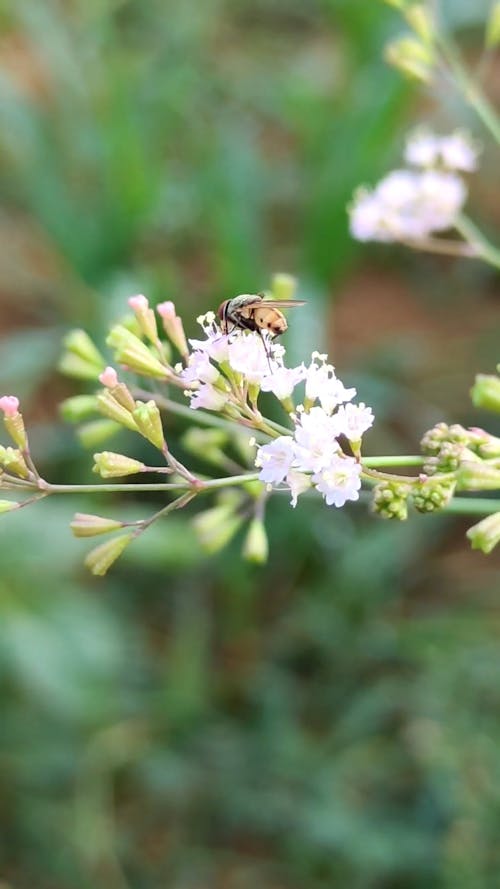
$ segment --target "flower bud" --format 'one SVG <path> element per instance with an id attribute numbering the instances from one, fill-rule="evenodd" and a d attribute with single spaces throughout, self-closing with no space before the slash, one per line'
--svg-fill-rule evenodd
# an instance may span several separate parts
<path id="1" fill-rule="evenodd" d="M 4 414 L 4 424 L 7 432 L 15 443 L 21 450 L 25 450 L 27 446 L 27 436 L 22 415 L 19 411 L 19 399 L 15 396 L 4 396 L 0 398 L 0 409 Z"/>
<path id="2" fill-rule="evenodd" d="M 475 383 L 471 390 L 471 396 L 474 406 L 496 412 L 500 412 L 500 380 L 499 376 L 478 374 L 475 379 Z"/>
<path id="3" fill-rule="evenodd" d="M 471 542 L 472 549 L 478 549 L 488 555 L 500 541 L 500 512 L 496 512 L 484 518 L 478 523 L 467 530 L 466 535 Z"/>
<path id="4" fill-rule="evenodd" d="M 131 412 L 117 401 L 109 390 L 105 390 L 97 394 L 96 399 L 99 411 L 110 419 L 123 426 L 133 431 L 138 431 L 137 426 Z"/>
<path id="5" fill-rule="evenodd" d="M 18 450 L 8 446 L 7 448 L 0 446 L 0 467 L 10 474 L 14 474 L 21 478 L 25 479 L 29 478 L 29 472 L 21 452 Z"/>
<path id="6" fill-rule="evenodd" d="M 122 325 L 117 325 L 111 329 L 106 341 L 109 346 L 115 349 L 115 356 L 118 361 L 137 373 L 164 380 L 168 377 L 169 371 L 153 353 L 141 340 Z"/>
<path id="7" fill-rule="evenodd" d="M 91 415 L 96 413 L 98 409 L 97 400 L 95 395 L 83 395 L 85 394 L 71 397 L 64 400 L 59 406 L 60 413 L 65 421 L 73 423 L 79 422 Z"/>
<path id="8" fill-rule="evenodd" d="M 243 545 L 242 552 L 243 558 L 247 561 L 256 564 L 265 564 L 268 558 L 269 548 L 267 535 L 264 523 L 261 519 L 254 518 L 250 523 L 246 537 Z"/>
<path id="9" fill-rule="evenodd" d="M 154 311 L 149 307 L 149 303 L 146 297 L 141 294 L 129 298 L 128 303 L 133 310 L 141 332 L 154 346 L 158 341 L 158 331 Z"/>
<path id="10" fill-rule="evenodd" d="M 433 57 L 428 47 L 414 37 L 402 37 L 393 41 L 386 46 L 384 55 L 387 62 L 408 77 L 427 83 L 431 80 L 432 72 Z"/>
<path id="11" fill-rule="evenodd" d="M 107 478 L 120 477 L 138 473 L 145 470 L 145 464 L 139 461 L 121 454 L 113 452 L 104 451 L 99 453 L 94 453 L 94 461 L 93 472 L 97 473 L 103 478 Z"/>
<path id="12" fill-rule="evenodd" d="M 162 452 L 165 447 L 165 441 L 160 413 L 158 408 L 153 399 L 145 403 L 137 401 L 133 416 L 139 432 L 156 447 Z"/>
<path id="13" fill-rule="evenodd" d="M 493 5 L 486 25 L 485 38 L 485 45 L 487 49 L 492 49 L 500 43 L 500 2 L 498 0 Z"/>
<path id="14" fill-rule="evenodd" d="M 63 340 L 63 344 L 68 352 L 78 357 L 88 364 L 93 365 L 101 371 L 105 367 L 105 362 L 103 357 L 85 331 L 81 329 L 74 329 L 67 334 Z"/>
<path id="15" fill-rule="evenodd" d="M 107 533 L 123 527 L 123 523 L 115 520 L 102 517 L 97 515 L 81 513 L 76 513 L 70 525 L 72 532 L 75 537 L 89 537 Z"/>
<path id="16" fill-rule="evenodd" d="M 84 561 L 85 566 L 96 576 L 104 576 L 112 564 L 116 561 L 134 537 L 133 533 L 129 533 L 114 538 L 98 546 L 89 552 Z"/>
<path id="17" fill-rule="evenodd" d="M 182 443 L 186 450 L 205 461 L 212 463 L 217 466 L 223 466 L 227 460 L 223 447 L 228 443 L 228 435 L 223 429 L 204 429 L 192 426 L 188 429 L 182 438 Z"/>
<path id="18" fill-rule="evenodd" d="M 14 510 L 20 507 L 21 504 L 15 501 L 5 500 L 0 500 L 0 514 Z"/>
<path id="19" fill-rule="evenodd" d="M 424 4 L 418 3 L 411 3 L 404 11 L 405 18 L 419 38 L 420 37 L 424 44 L 428 45 L 433 42 L 435 31 L 434 21 L 429 10 Z"/>
<path id="20" fill-rule="evenodd" d="M 463 490 L 475 491 L 486 490 L 495 490 L 500 488 L 500 469 L 481 461 L 476 462 L 465 462 L 461 464 L 457 472 L 457 490 Z"/>
<path id="21" fill-rule="evenodd" d="M 437 455 L 441 448 L 443 443 L 449 440 L 449 427 L 445 422 L 440 422 L 425 433 L 421 441 L 421 446 L 422 452 L 426 454 Z"/>
<path id="22" fill-rule="evenodd" d="M 455 481 L 439 481 L 439 479 L 427 479 L 417 482 L 412 486 L 411 497 L 413 504 L 418 511 L 424 513 L 433 512 L 444 507 L 450 500 L 453 495 L 455 485 Z"/>
<path id="23" fill-rule="evenodd" d="M 373 489 L 372 510 L 383 518 L 403 521 L 407 519 L 408 514 L 407 499 L 410 492 L 410 486 L 404 483 L 386 482 L 382 482 Z"/>
<path id="24" fill-rule="evenodd" d="M 104 443 L 119 432 L 122 427 L 113 420 L 102 419 L 89 422 L 81 425 L 76 432 L 78 439 L 83 447 L 88 450 Z"/>
<path id="25" fill-rule="evenodd" d="M 244 519 L 234 513 L 234 503 L 224 503 L 199 513 L 193 520 L 193 526 L 201 547 L 207 554 L 213 554 L 224 548 L 236 534 Z"/>
<path id="26" fill-rule="evenodd" d="M 166 334 L 179 352 L 183 359 L 188 359 L 189 351 L 183 326 L 182 320 L 176 313 L 175 304 L 171 301 L 167 301 L 158 304 L 156 308 L 162 319 L 164 329 Z"/>
<path id="27" fill-rule="evenodd" d="M 93 364 L 88 362 L 80 357 L 69 352 L 65 352 L 62 356 L 58 364 L 58 369 L 60 373 L 70 377 L 82 380 L 97 380 L 100 372 L 100 368 Z"/>
<path id="28" fill-rule="evenodd" d="M 294 298 L 297 288 L 297 279 L 292 275 L 285 273 L 276 273 L 272 276 L 271 285 L 271 295 L 273 300 L 288 300 Z"/>

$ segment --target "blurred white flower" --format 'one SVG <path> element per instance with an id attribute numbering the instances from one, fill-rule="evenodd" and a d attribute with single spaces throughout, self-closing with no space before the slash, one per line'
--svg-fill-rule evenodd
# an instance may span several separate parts
<path id="1" fill-rule="evenodd" d="M 289 487 L 290 491 L 292 495 L 290 503 L 293 508 L 296 507 L 298 498 L 303 492 L 311 487 L 311 476 L 292 468 L 289 471 L 286 477 L 286 483 Z"/>
<path id="2" fill-rule="evenodd" d="M 349 457 L 334 455 L 328 465 L 312 476 L 312 480 L 318 490 L 324 497 L 326 504 L 341 507 L 349 500 L 356 501 L 359 497 L 361 467 L 353 458 Z"/>
<path id="3" fill-rule="evenodd" d="M 210 383 L 214 383 L 220 375 L 219 371 L 210 362 L 209 353 L 198 350 L 191 353 L 188 360 L 188 366 L 179 371 L 179 376 L 187 383 L 195 382 Z"/>
<path id="4" fill-rule="evenodd" d="M 233 370 L 244 375 L 246 381 L 255 384 L 260 384 L 264 377 L 270 374 L 270 362 L 274 360 L 274 353 L 271 358 L 259 336 L 239 331 L 235 334 L 231 335 L 228 347 L 228 360 Z"/>
<path id="5" fill-rule="evenodd" d="M 198 317 L 197 320 L 202 327 L 206 337 L 205 340 L 190 339 L 189 342 L 193 349 L 205 352 L 214 360 L 218 363 L 228 360 L 228 353 L 229 337 L 221 332 L 220 328 L 216 323 L 214 313 L 210 311 L 205 314 Z"/>
<path id="6" fill-rule="evenodd" d="M 316 472 L 328 464 L 333 454 L 339 451 L 339 446 L 336 440 L 338 433 L 335 417 L 326 413 L 323 408 L 316 406 L 308 412 L 298 412 L 295 436 L 297 444 L 295 466 L 303 471 Z"/>
<path id="7" fill-rule="evenodd" d="M 440 137 L 429 131 L 420 129 L 409 135 L 405 150 L 405 160 L 409 163 L 419 167 L 427 168 L 441 166 L 450 171 L 472 172 L 477 169 L 477 164 L 479 149 L 469 134 L 460 131 L 456 131 L 449 135 Z"/>
<path id="8" fill-rule="evenodd" d="M 363 190 L 358 192 L 350 209 L 350 226 L 352 235 L 360 240 L 392 241 L 403 240 L 418 240 L 427 236 L 432 232 L 446 230 L 452 226 L 467 197 L 467 189 L 462 179 L 453 173 L 430 169 L 421 171 L 397 170 L 392 172 L 379 183 L 372 192 Z"/>

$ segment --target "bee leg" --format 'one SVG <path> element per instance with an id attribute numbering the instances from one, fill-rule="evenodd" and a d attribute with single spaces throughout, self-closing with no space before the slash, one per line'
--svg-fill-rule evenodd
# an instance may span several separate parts
<path id="1" fill-rule="evenodd" d="M 270 373 L 272 373 L 273 369 L 271 365 L 271 356 L 269 352 L 263 332 L 260 328 L 256 328 L 257 331 L 260 337 L 265 351 Z"/>

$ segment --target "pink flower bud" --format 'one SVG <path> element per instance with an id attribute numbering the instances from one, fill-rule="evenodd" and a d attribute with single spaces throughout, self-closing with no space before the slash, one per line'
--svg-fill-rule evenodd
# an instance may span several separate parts
<path id="1" fill-rule="evenodd" d="M 133 310 L 138 312 L 146 310 L 149 308 L 149 303 L 147 299 L 144 295 L 140 294 L 139 295 L 133 296 L 128 299 L 128 304 Z"/>
<path id="2" fill-rule="evenodd" d="M 19 399 L 14 396 L 4 396 L 0 398 L 0 408 L 4 413 L 6 417 L 14 417 L 18 413 L 19 405 Z"/>
<path id="3" fill-rule="evenodd" d="M 118 378 L 115 369 L 108 365 L 103 372 L 99 376 L 99 381 L 107 388 L 111 389 L 115 388 L 118 384 Z"/>
<path id="4" fill-rule="evenodd" d="M 176 317 L 176 313 L 175 304 L 171 301 L 165 301 L 165 302 L 158 304 L 156 308 L 160 316 L 164 319 L 173 319 Z"/>

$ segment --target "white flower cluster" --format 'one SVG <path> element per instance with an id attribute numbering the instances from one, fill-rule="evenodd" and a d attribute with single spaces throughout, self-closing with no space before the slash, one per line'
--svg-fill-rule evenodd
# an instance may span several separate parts
<path id="1" fill-rule="evenodd" d="M 295 507 L 299 495 L 312 486 L 320 492 L 328 505 L 343 506 L 347 500 L 357 500 L 359 496 L 361 465 L 355 457 L 344 454 L 338 440 L 341 435 L 349 441 L 354 453 L 358 453 L 363 434 L 373 424 L 372 410 L 363 404 L 350 404 L 357 390 L 347 387 L 336 377 L 333 366 L 327 363 L 327 356 L 314 352 L 309 364 L 288 369 L 284 364 L 284 348 L 266 337 L 265 347 L 259 335 L 236 330 L 228 336 L 221 334 L 212 312 L 198 319 L 207 337 L 203 340 L 189 340 L 193 348 L 188 365 L 180 374 L 193 389 L 186 391 L 192 408 L 202 408 L 219 411 L 240 409 L 249 389 L 273 393 L 286 407 L 293 423 L 293 430 L 258 447 L 255 463 L 260 469 L 259 479 L 270 486 L 286 486 L 291 493 L 291 503 Z M 289 402 L 296 387 L 304 383 L 303 403 L 294 409 Z"/>
<path id="2" fill-rule="evenodd" d="M 373 190 L 361 189 L 356 193 L 353 203 L 349 209 L 351 234 L 357 239 L 363 241 L 417 241 L 435 232 L 443 231 L 452 227 L 467 198 L 467 186 L 457 171 L 470 172 L 476 169 L 478 150 L 470 138 L 459 131 L 443 138 L 426 131 L 416 131 L 407 141 L 404 160 L 418 168 L 413 170 L 403 169 L 393 171 L 380 181 Z"/>

